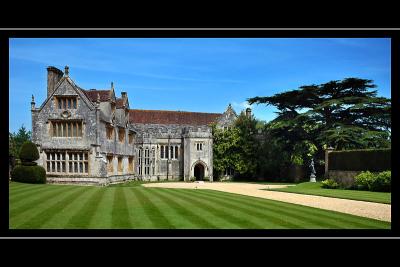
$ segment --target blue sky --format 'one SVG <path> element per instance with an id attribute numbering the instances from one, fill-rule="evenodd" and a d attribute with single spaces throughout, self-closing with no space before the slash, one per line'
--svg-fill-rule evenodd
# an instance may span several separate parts
<path id="1" fill-rule="evenodd" d="M 378 95 L 391 98 L 391 55 L 390 38 L 353 38 L 349 39 L 321 38 L 286 38 L 282 39 L 270 38 L 183 38 L 81 39 L 37 38 L 33 39 L 11 38 L 10 42 L 9 65 L 10 70 L 9 103 L 9 130 L 15 132 L 23 123 L 30 131 L 31 125 L 30 103 L 32 93 L 35 97 L 36 106 L 40 106 L 45 99 L 47 90 L 46 66 L 54 66 L 64 70 L 65 65 L 70 66 L 70 77 L 81 87 L 87 89 L 93 88 L 100 89 L 109 88 L 112 81 L 118 97 L 121 91 L 127 91 L 131 108 L 192 111 L 205 112 L 223 112 L 230 102 L 237 113 L 247 107 L 246 99 L 255 96 L 270 96 L 279 92 L 295 89 L 302 85 L 317 84 L 349 77 L 355 77 L 372 79 L 378 87 Z M 256 118 L 268 121 L 274 118 L 276 109 L 262 105 L 251 105 Z"/>

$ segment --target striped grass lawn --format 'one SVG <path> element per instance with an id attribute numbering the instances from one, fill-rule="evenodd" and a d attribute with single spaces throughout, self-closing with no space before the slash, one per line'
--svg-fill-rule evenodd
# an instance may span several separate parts
<path id="1" fill-rule="evenodd" d="M 146 188 L 139 185 L 131 186 L 100 187 L 61 185 L 35 185 L 12 182 L 9 188 L 9 221 L 10 229 L 157 229 L 326 229 L 390 229 L 390 223 L 345 214 L 292 204 L 258 198 L 207 190 Z"/>

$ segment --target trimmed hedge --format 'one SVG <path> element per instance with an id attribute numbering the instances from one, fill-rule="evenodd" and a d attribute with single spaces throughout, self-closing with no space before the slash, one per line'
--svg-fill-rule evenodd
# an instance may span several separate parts
<path id="1" fill-rule="evenodd" d="M 41 166 L 31 166 L 17 165 L 13 170 L 11 174 L 11 177 L 12 181 L 27 183 L 40 184 L 45 184 L 46 182 L 46 173 L 45 169 Z"/>
<path id="2" fill-rule="evenodd" d="M 22 165 L 27 166 L 35 166 L 38 164 L 35 162 L 21 162 Z"/>
<path id="3" fill-rule="evenodd" d="M 329 170 L 356 171 L 368 171 L 377 172 L 382 171 L 391 170 L 391 149 L 369 149 L 367 150 L 357 150 L 335 151 L 329 153 Z"/>
<path id="4" fill-rule="evenodd" d="M 37 148 L 35 144 L 29 141 L 26 141 L 22 146 L 19 154 L 19 158 L 20 158 L 22 162 L 32 162 L 38 160 L 40 156 Z"/>
<path id="5" fill-rule="evenodd" d="M 361 190 L 365 190 L 383 192 L 391 192 L 391 171 L 386 171 L 378 173 L 372 173 L 368 171 L 364 172 L 362 172 L 355 177 L 355 189 Z"/>

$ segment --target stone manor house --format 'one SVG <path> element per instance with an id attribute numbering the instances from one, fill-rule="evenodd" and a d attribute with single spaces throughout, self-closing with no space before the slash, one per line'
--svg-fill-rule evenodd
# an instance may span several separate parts
<path id="1" fill-rule="evenodd" d="M 99 90 L 95 89 L 85 90 L 76 85 L 69 75 L 69 69 L 66 65 L 64 72 L 54 67 L 47 67 L 47 97 L 41 106 L 36 109 L 33 95 L 31 104 L 32 124 L 32 141 L 37 145 L 40 156 L 38 163 L 46 169 L 48 182 L 69 183 L 84 183 L 103 184 L 130 179 L 147 180 L 206 180 L 213 181 L 213 142 L 211 124 L 216 123 L 217 127 L 226 128 L 231 126 L 237 116 L 230 104 L 224 113 L 209 113 L 131 109 L 127 93 L 121 91 L 121 97 L 116 97 L 113 82 L 110 89 Z"/>

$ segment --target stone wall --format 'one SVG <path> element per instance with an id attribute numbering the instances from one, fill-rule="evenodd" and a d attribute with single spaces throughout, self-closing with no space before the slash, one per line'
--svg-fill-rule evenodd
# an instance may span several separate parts
<path id="1" fill-rule="evenodd" d="M 90 93 L 95 92 L 91 90 L 82 91 L 68 76 L 68 69 L 66 66 L 66 75 L 62 78 L 62 71 L 49 69 L 58 73 L 50 72 L 49 84 L 51 88 L 46 99 L 40 108 L 36 108 L 32 97 L 32 140 L 37 146 L 40 153 L 40 159 L 36 162 L 46 168 L 46 151 L 64 151 L 69 150 L 88 153 L 88 161 L 89 171 L 84 175 L 69 174 L 67 166 L 67 171 L 51 174 L 48 178 L 48 183 L 66 183 L 105 184 L 132 179 L 149 180 L 153 181 L 162 180 L 183 180 L 187 181 L 194 176 L 194 166 L 200 164 L 204 166 L 204 177 L 213 180 L 213 143 L 212 130 L 209 125 L 198 125 L 129 123 L 129 114 L 128 109 L 120 108 L 114 109 L 111 103 L 115 101 L 115 93 L 112 85 L 111 101 L 106 99 L 100 100 L 100 96 L 94 100 Z M 82 120 L 82 137 L 53 137 L 51 131 L 51 120 L 63 121 L 74 120 Z M 137 153 L 139 148 L 150 150 L 150 175 L 138 175 L 138 157 Z M 217 123 L 217 127 L 230 127 L 237 116 L 230 104 L 227 109 Z M 68 97 L 77 96 L 77 108 L 58 109 L 56 100 L 58 96 Z M 178 158 L 160 159 L 160 145 L 178 146 Z M 107 173 L 107 155 L 113 155 L 113 173 Z M 106 125 L 114 127 L 114 137 L 109 141 L 106 132 Z M 128 157 L 134 157 L 134 174 L 128 172 Z M 119 141 L 119 127 L 124 129 L 125 137 L 123 142 Z M 133 143 L 129 144 L 128 131 L 136 132 Z M 122 157 L 123 171 L 118 173 L 118 157 Z M 195 149 L 198 143 L 202 143 L 202 149 Z M 55 74 L 59 82 L 55 82 Z M 144 162 L 144 154 L 142 154 L 142 162 Z M 65 161 L 70 161 L 67 155 Z"/>
<path id="2" fill-rule="evenodd" d="M 91 185 L 106 185 L 110 184 L 126 182 L 126 181 L 135 180 L 135 179 L 134 175 L 119 175 L 117 176 L 113 176 L 101 178 L 102 177 L 80 177 L 74 176 L 76 177 L 47 177 L 47 183 L 52 184 L 70 184 Z"/>
<path id="3" fill-rule="evenodd" d="M 332 179 L 338 183 L 343 185 L 346 187 L 350 187 L 355 184 L 353 183 L 355 182 L 354 177 L 360 173 L 362 171 L 348 171 L 334 170 L 330 170 L 328 173 L 327 178 Z"/>

